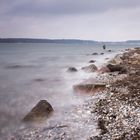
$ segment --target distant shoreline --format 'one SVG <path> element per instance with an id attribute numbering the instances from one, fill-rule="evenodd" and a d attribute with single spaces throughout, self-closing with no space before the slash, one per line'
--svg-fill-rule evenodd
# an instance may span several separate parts
<path id="1" fill-rule="evenodd" d="M 0 38 L 0 43 L 58 43 L 62 44 L 60 43 L 65 44 L 116 44 L 120 43 L 124 44 L 128 43 L 126 44 L 130 43 L 128 44 L 139 43 L 140 43 L 140 40 L 133 40 L 121 41 L 115 42 L 111 41 L 113 42 L 109 41 L 108 42 L 106 41 L 100 41 L 88 40 L 72 39 L 43 39 L 27 38 Z"/>

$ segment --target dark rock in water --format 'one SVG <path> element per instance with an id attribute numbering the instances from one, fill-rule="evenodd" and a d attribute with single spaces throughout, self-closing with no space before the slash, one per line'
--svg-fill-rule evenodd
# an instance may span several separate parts
<path id="1" fill-rule="evenodd" d="M 93 60 L 90 60 L 89 63 L 95 63 L 97 61 Z"/>
<path id="2" fill-rule="evenodd" d="M 108 52 L 112 52 L 112 50 L 108 50 Z"/>
<path id="3" fill-rule="evenodd" d="M 33 80 L 37 82 L 41 82 L 45 81 L 45 79 L 39 78 Z"/>
<path id="4" fill-rule="evenodd" d="M 92 53 L 92 55 L 98 55 L 98 53 L 94 52 L 96 53 Z"/>
<path id="5" fill-rule="evenodd" d="M 96 83 L 94 84 L 82 84 L 74 85 L 73 87 L 74 91 L 79 92 L 89 93 L 94 92 L 98 90 L 100 90 L 105 89 L 106 85 L 103 83 Z"/>
<path id="6" fill-rule="evenodd" d="M 35 66 L 31 65 L 24 65 L 16 64 L 12 64 L 14 65 L 9 65 L 4 68 L 10 69 L 14 69 L 27 68 L 31 68 Z"/>
<path id="7" fill-rule="evenodd" d="M 39 101 L 37 105 L 24 117 L 23 121 L 28 122 L 32 122 L 41 121 L 47 119 L 49 117 L 53 110 L 52 106 L 45 100 L 40 100 L 42 101 Z"/>
<path id="8" fill-rule="evenodd" d="M 78 70 L 74 67 L 69 67 L 67 71 L 70 72 L 77 72 Z"/>
<path id="9" fill-rule="evenodd" d="M 105 58 L 107 60 L 110 58 Z"/>
<path id="10" fill-rule="evenodd" d="M 90 65 L 82 68 L 82 69 L 89 72 L 94 72 L 98 70 L 98 68 L 93 64 Z"/>
<path id="11" fill-rule="evenodd" d="M 102 55 L 105 53 L 100 53 Z"/>
<path id="12" fill-rule="evenodd" d="M 107 68 L 109 68 L 110 72 L 120 72 L 120 74 L 126 73 L 127 71 L 125 68 L 119 65 L 115 65 L 109 64 L 108 63 Z"/>
<path id="13" fill-rule="evenodd" d="M 24 66 L 21 65 L 15 64 L 17 65 L 10 65 L 5 67 L 11 69 L 21 68 Z"/>

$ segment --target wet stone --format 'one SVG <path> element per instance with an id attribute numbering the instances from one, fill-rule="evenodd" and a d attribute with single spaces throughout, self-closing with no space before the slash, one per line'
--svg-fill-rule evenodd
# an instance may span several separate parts
<path id="1" fill-rule="evenodd" d="M 77 72 L 78 70 L 74 67 L 69 67 L 67 71 L 70 72 Z"/>
<path id="2" fill-rule="evenodd" d="M 91 64 L 91 65 L 83 67 L 82 66 L 82 70 L 89 72 L 94 72 L 98 70 L 98 68 L 93 64 Z"/>
<path id="3" fill-rule="evenodd" d="M 46 119 L 50 116 L 53 111 L 53 109 L 51 105 L 45 100 L 40 100 L 42 101 L 39 101 L 35 107 L 23 118 L 24 123 L 25 122 L 35 122 L 42 121 Z"/>
<path id="4" fill-rule="evenodd" d="M 95 63 L 97 61 L 93 60 L 90 60 L 89 63 Z"/>
<path id="5" fill-rule="evenodd" d="M 99 54 L 95 52 L 93 53 L 91 54 L 93 55 L 97 55 Z"/>

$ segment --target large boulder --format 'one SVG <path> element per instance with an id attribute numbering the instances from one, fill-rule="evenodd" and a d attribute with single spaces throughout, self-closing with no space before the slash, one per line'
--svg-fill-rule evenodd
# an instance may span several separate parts
<path id="1" fill-rule="evenodd" d="M 138 65 L 139 67 L 140 63 L 140 60 L 133 60 L 135 61 L 130 61 L 130 64 L 134 65 Z"/>
<path id="2" fill-rule="evenodd" d="M 118 72 L 122 74 L 127 72 L 127 71 L 124 67 L 120 65 L 116 65 L 108 64 L 107 67 L 110 71 L 111 72 Z"/>
<path id="3" fill-rule="evenodd" d="M 74 67 L 69 67 L 67 71 L 70 72 L 77 72 L 78 70 Z"/>
<path id="4" fill-rule="evenodd" d="M 74 91 L 78 92 L 87 93 L 92 93 L 98 90 L 102 90 L 105 89 L 106 85 L 107 84 L 101 83 L 96 83 L 94 84 L 78 84 L 73 86 Z"/>
<path id="5" fill-rule="evenodd" d="M 129 58 L 134 59 L 140 60 L 140 54 L 136 53 L 135 53 Z"/>
<path id="6" fill-rule="evenodd" d="M 133 65 L 140 65 L 140 54 L 138 53 L 134 53 L 130 58 L 129 63 Z"/>
<path id="7" fill-rule="evenodd" d="M 98 70 L 98 68 L 93 64 L 90 65 L 85 67 L 82 67 L 82 70 L 89 72 L 94 72 Z"/>
<path id="8" fill-rule="evenodd" d="M 40 100 L 42 101 L 39 101 L 35 107 L 23 118 L 23 121 L 28 122 L 32 122 L 41 121 L 46 119 L 50 116 L 53 111 L 53 109 L 51 105 L 45 100 Z"/>
<path id="9" fill-rule="evenodd" d="M 109 61 L 109 63 L 116 64 L 121 64 L 122 62 L 122 54 L 117 54 L 119 55 L 116 55 L 113 59 Z"/>

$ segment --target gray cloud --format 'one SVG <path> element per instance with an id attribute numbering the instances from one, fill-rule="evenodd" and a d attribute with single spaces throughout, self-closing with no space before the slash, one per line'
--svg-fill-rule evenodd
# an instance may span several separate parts
<path id="1" fill-rule="evenodd" d="M 18 0 L 12 0 L 14 1 L 8 0 L 2 1 L 1 7 L 6 7 L 4 8 L 8 10 L 4 12 L 6 15 L 10 15 L 29 16 L 35 16 L 42 15 L 40 16 L 49 15 L 62 15 L 81 14 L 87 14 L 87 13 L 91 14 L 103 12 L 113 9 L 116 10 L 116 9 L 127 8 L 134 8 L 140 6 L 140 1 L 138 0 L 74 0 L 76 1 L 68 0 Z"/>
<path id="2" fill-rule="evenodd" d="M 28 37 L 51 38 L 79 38 L 84 39 L 107 40 L 119 40 L 136 39 L 140 36 L 140 32 L 138 30 L 140 27 L 140 20 L 138 17 L 140 14 L 140 0 L 74 0 L 76 1 L 68 0 L 0 0 L 0 14 L 1 18 L 0 23 L 0 37 Z"/>

